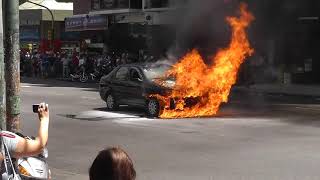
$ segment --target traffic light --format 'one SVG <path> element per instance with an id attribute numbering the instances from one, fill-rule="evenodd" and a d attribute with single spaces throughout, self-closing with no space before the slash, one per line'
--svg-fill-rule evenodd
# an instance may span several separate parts
<path id="1" fill-rule="evenodd" d="M 52 31 L 50 30 L 48 30 L 48 40 L 52 40 Z"/>

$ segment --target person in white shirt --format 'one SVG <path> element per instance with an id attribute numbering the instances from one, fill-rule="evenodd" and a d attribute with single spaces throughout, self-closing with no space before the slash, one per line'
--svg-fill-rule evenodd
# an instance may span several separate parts
<path id="1" fill-rule="evenodd" d="M 69 75 L 69 65 L 71 58 L 66 55 L 63 55 L 61 59 L 61 61 L 63 65 L 63 78 L 67 78 Z"/>

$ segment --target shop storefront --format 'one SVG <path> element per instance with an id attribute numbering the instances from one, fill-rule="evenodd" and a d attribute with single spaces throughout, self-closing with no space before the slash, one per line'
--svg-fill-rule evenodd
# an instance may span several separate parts
<path id="1" fill-rule="evenodd" d="M 104 42 L 106 31 L 108 28 L 108 21 L 106 16 L 102 15 L 77 15 L 75 16 L 69 17 L 65 19 L 65 29 L 66 33 L 78 33 L 78 41 L 80 45 L 80 52 L 85 52 L 89 50 L 90 51 L 89 47 L 93 47 L 90 49 L 96 49 L 94 50 L 102 53 L 106 48 L 105 42 Z"/>

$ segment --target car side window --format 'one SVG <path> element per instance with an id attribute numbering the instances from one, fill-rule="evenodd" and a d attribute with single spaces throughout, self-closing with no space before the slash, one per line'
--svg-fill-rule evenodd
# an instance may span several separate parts
<path id="1" fill-rule="evenodd" d="M 126 67 L 121 67 L 116 73 L 115 79 L 118 80 L 119 80 L 123 81 L 128 80 L 128 68 Z"/>
<path id="2" fill-rule="evenodd" d="M 135 81 L 139 79 L 142 80 L 142 78 L 139 72 L 135 69 L 130 69 L 130 79 L 131 81 Z"/>

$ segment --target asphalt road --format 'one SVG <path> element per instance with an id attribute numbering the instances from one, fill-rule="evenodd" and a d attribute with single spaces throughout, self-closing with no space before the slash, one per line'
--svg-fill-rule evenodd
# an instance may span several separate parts
<path id="1" fill-rule="evenodd" d="M 145 118 L 143 111 L 126 107 L 122 107 L 120 111 L 112 113 L 105 110 L 105 103 L 101 101 L 97 91 L 96 84 L 84 84 L 51 80 L 45 80 L 23 79 L 22 88 L 22 117 L 21 126 L 25 134 L 36 135 L 38 126 L 38 121 L 36 115 L 32 113 L 32 104 L 44 101 L 50 105 L 49 156 L 48 161 L 53 173 L 53 179 L 62 180 L 88 180 L 88 169 L 100 149 L 111 146 L 122 146 L 133 159 L 139 180 L 237 180 L 267 180 L 320 179 L 320 145 L 319 141 L 320 133 L 320 100 L 314 98 L 294 97 L 233 92 L 230 103 L 223 106 L 216 117 L 166 120 Z"/>

